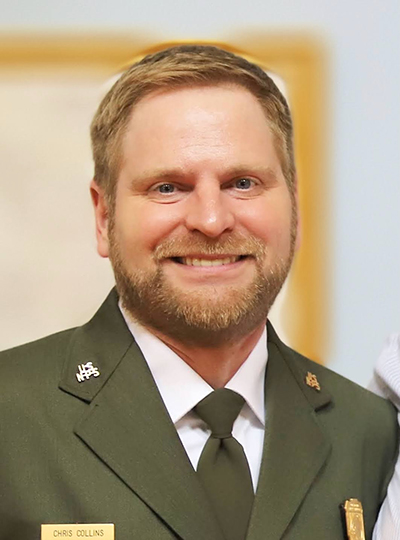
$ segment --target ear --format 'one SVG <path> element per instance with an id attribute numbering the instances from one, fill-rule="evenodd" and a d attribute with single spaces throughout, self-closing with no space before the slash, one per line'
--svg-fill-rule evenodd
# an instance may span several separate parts
<path id="1" fill-rule="evenodd" d="M 294 204 L 296 208 L 297 214 L 296 240 L 295 245 L 295 251 L 296 253 L 299 249 L 301 245 L 302 237 L 302 233 L 301 218 L 299 202 L 298 186 L 298 182 L 297 173 L 296 173 L 294 181 Z"/>
<path id="2" fill-rule="evenodd" d="M 109 257 L 108 225 L 108 221 L 109 211 L 105 196 L 104 190 L 97 184 L 95 179 L 93 179 L 90 184 L 90 192 L 95 215 L 97 250 L 100 256 L 105 258 Z"/>

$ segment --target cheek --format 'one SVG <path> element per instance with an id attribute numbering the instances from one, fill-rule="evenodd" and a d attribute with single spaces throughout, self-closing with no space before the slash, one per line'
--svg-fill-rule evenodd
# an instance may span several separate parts
<path id="1" fill-rule="evenodd" d="M 269 246 L 284 251 L 290 247 L 291 229 L 291 217 L 292 215 L 291 204 L 284 201 L 278 201 L 269 205 L 257 204 L 252 207 L 247 208 L 245 212 L 241 216 L 241 222 L 247 230 L 249 232 L 266 243 Z"/>
<path id="2" fill-rule="evenodd" d="M 122 248 L 130 251 L 136 255 L 139 253 L 152 252 L 162 240 L 169 236 L 174 230 L 179 222 L 176 212 L 171 207 L 171 205 L 158 205 L 150 202 L 133 200 L 119 205 L 116 222 L 116 233 Z"/>

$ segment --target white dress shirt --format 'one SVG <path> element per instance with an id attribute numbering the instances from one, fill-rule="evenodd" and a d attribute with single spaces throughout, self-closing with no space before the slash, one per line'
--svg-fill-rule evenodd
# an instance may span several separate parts
<path id="1" fill-rule="evenodd" d="M 182 359 L 163 342 L 135 321 L 131 320 L 121 307 L 125 320 L 146 360 L 165 405 L 194 469 L 196 469 L 202 451 L 210 435 L 210 431 L 207 426 L 192 410 L 199 402 L 213 391 L 212 387 L 203 379 Z M 233 427 L 233 435 L 243 446 L 250 468 L 254 490 L 256 490 L 261 463 L 265 424 L 264 380 L 268 354 L 266 329 L 247 359 L 225 387 L 238 393 L 245 399 L 245 403 Z"/>
<path id="2" fill-rule="evenodd" d="M 374 376 L 369 388 L 376 393 L 392 401 L 392 402 L 400 412 L 400 334 L 392 334 L 388 339 L 375 367 Z M 399 458 L 393 476 L 389 484 L 386 498 L 381 508 L 375 527 L 373 534 L 373 540 L 400 540 L 400 456 Z M 400 413 L 398 419 L 400 425 Z"/>

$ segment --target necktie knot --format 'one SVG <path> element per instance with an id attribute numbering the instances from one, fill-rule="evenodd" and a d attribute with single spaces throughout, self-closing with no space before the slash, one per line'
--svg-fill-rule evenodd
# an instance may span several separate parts
<path id="1" fill-rule="evenodd" d="M 211 430 L 211 436 L 217 438 L 222 439 L 227 438 L 232 436 L 232 432 L 233 424 L 240 412 L 244 404 L 244 398 L 235 392 L 225 388 L 221 388 L 214 391 L 196 405 L 194 409 L 200 418 L 208 425 Z"/>

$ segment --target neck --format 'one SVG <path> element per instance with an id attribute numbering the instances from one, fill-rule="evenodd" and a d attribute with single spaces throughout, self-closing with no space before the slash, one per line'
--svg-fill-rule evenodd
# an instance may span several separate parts
<path id="1" fill-rule="evenodd" d="M 161 340 L 179 356 L 211 386 L 216 389 L 224 387 L 227 383 L 235 374 L 251 353 L 261 336 L 265 327 L 265 322 L 264 322 L 249 334 L 236 340 L 230 340 L 225 344 L 212 348 L 205 348 L 187 345 L 176 341 L 168 336 L 155 332 L 153 329 L 149 330 Z"/>

